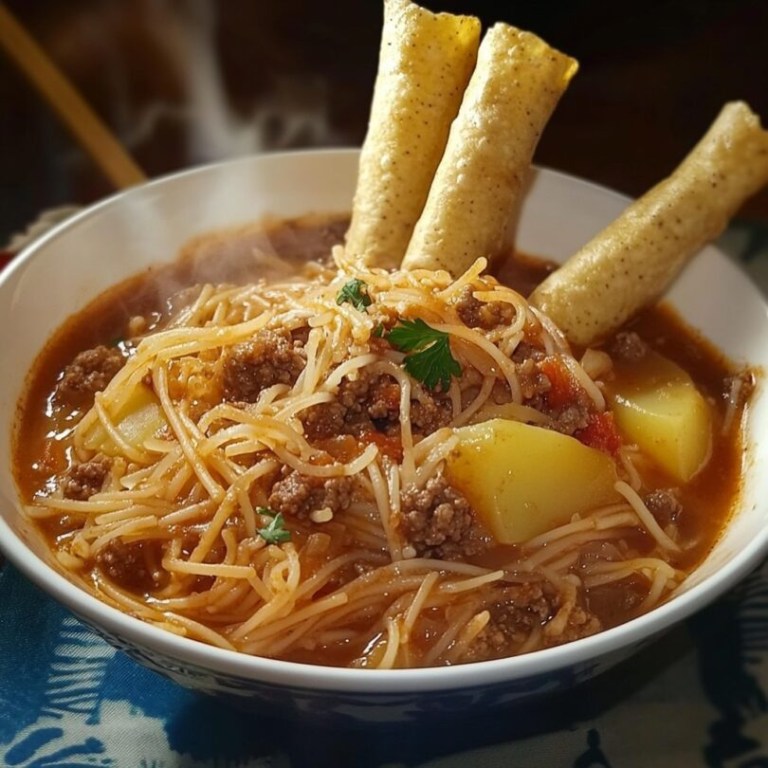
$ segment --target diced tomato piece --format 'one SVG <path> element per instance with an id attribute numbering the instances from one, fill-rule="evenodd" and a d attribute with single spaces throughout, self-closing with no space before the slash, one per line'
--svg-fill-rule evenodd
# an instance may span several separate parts
<path id="1" fill-rule="evenodd" d="M 608 412 L 594 412 L 589 415 L 587 427 L 575 432 L 574 436 L 584 444 L 588 446 L 612 455 L 615 455 L 621 446 L 622 442 L 612 414 Z"/>
<path id="2" fill-rule="evenodd" d="M 554 410 L 562 410 L 574 402 L 580 389 L 579 385 L 563 363 L 557 357 L 547 357 L 539 363 L 539 369 L 550 380 L 550 388 L 546 394 L 547 404 Z"/>
<path id="3" fill-rule="evenodd" d="M 382 454 L 398 462 L 402 461 L 403 455 L 402 443 L 399 436 L 389 436 L 374 430 L 370 430 L 360 434 L 360 440 L 364 443 L 368 444 L 372 443 L 377 445 Z"/>
<path id="4" fill-rule="evenodd" d="M 5 250 L 0 250 L 0 270 L 9 263 L 15 254 L 9 251 Z"/>

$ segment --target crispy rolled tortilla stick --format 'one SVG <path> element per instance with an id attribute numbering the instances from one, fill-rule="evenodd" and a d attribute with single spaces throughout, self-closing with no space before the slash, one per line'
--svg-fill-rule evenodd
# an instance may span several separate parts
<path id="1" fill-rule="evenodd" d="M 380 56 L 367 135 L 362 148 L 351 222 L 346 239 L 346 252 L 368 266 L 395 267 L 400 264 L 415 223 L 422 211 L 433 175 L 444 150 L 451 122 L 457 114 L 464 90 L 476 61 L 481 25 L 477 18 L 444 13 L 434 14 L 407 0 L 385 0 Z"/>
<path id="2" fill-rule="evenodd" d="M 435 175 L 424 210 L 416 225 L 402 264 L 405 269 L 444 269 L 455 275 L 461 274 L 479 257 L 493 257 L 502 249 L 508 224 L 521 200 L 533 153 L 545 125 L 578 66 L 575 60 L 553 49 L 533 34 L 499 23 L 487 31 L 480 46 L 478 62 L 451 130 L 445 152 Z"/>
<path id="3" fill-rule="evenodd" d="M 733 102 L 726 105 L 703 138 L 671 175 L 629 206 L 619 217 L 544 281 L 531 295 L 530 301 L 554 320 L 572 343 L 586 346 L 608 335 L 644 306 L 657 299 L 692 255 L 722 231 L 745 200 L 768 182 L 768 132 L 762 129 L 758 118 L 744 102 Z"/>

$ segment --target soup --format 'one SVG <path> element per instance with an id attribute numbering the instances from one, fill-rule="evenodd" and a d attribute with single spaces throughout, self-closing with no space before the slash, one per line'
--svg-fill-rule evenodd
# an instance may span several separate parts
<path id="1" fill-rule="evenodd" d="M 309 663 L 381 669 L 459 664 L 522 654 L 589 636 L 650 610 L 669 597 L 715 542 L 739 494 L 742 417 L 753 384 L 749 371 L 737 371 L 665 309 L 639 310 L 655 302 L 683 266 L 768 179 L 768 134 L 745 103 L 729 103 L 684 163 L 545 279 L 546 266 L 519 258 L 501 263 L 501 281 L 487 272 L 488 260 L 498 259 L 523 200 L 535 144 L 579 64 L 531 33 L 498 23 L 483 33 L 477 18 L 432 13 L 407 0 L 385 0 L 380 60 L 350 220 L 290 222 L 190 246 L 198 256 L 116 287 L 71 319 L 41 353 L 20 406 L 14 466 L 29 516 L 45 531 L 60 566 L 88 591 L 134 616 L 188 637 L 244 653 Z"/>
<path id="2" fill-rule="evenodd" d="M 752 377 L 737 371 L 665 307 L 647 311 L 595 349 L 573 350 L 549 321 L 522 298 L 551 268 L 543 261 L 510 257 L 493 279 L 478 264 L 455 280 L 440 272 L 367 269 L 348 264 L 339 248 L 347 219 L 290 221 L 194 243 L 182 260 L 111 289 L 64 325 L 38 357 L 20 406 L 14 449 L 15 474 L 30 515 L 44 532 L 61 567 L 78 583 L 111 605 L 176 633 L 241 652 L 316 664 L 384 668 L 458 664 L 524 653 L 588 636 L 645 612 L 669 597 L 715 542 L 739 494 L 741 423 Z M 661 390 L 685 417 L 669 413 Z M 225 267 L 224 282 L 208 282 Z"/>

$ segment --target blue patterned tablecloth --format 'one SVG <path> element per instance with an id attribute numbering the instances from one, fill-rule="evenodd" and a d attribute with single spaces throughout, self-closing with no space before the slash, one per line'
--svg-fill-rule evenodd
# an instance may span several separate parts
<path id="1" fill-rule="evenodd" d="M 402 726 L 368 726 L 341 730 L 321 729 L 310 722 L 249 715 L 183 689 L 141 667 L 103 641 L 6 564 L 0 571 L 0 767 L 37 768 L 208 768 L 336 766 L 459 768 L 497 766 L 508 768 L 598 767 L 625 768 L 708 766 L 715 768 L 768 768 L 768 562 L 736 589 L 620 666 L 566 694 L 491 713 L 467 713 L 461 720 Z M 744 222 L 735 224 L 720 241 L 724 249 L 739 260 L 768 293 L 768 228 Z"/>

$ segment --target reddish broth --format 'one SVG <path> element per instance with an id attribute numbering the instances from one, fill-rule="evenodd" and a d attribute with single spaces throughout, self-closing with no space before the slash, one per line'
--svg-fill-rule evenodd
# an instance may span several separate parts
<path id="1" fill-rule="evenodd" d="M 64 368 L 81 351 L 102 344 L 121 344 L 130 318 L 139 314 L 161 324 L 178 291 L 206 281 L 246 282 L 280 274 L 282 268 L 274 255 L 294 266 L 309 258 L 327 258 L 332 244 L 340 242 L 347 225 L 347 217 L 304 219 L 202 237 L 189 244 L 177 262 L 132 277 L 102 294 L 59 328 L 36 360 L 20 402 L 14 444 L 14 475 L 25 501 L 55 488 L 56 475 L 65 470 L 69 462 L 62 441 L 81 414 L 57 411 L 52 405 L 53 392 Z M 738 429 L 731 429 L 728 434 L 714 439 L 713 454 L 707 468 L 678 491 L 684 510 L 677 522 L 687 547 L 682 554 L 671 556 L 671 565 L 688 571 L 704 558 L 718 538 L 738 496 L 742 464 L 742 450 Z M 709 343 L 691 330 L 673 310 L 662 304 L 643 313 L 629 325 L 644 341 L 685 368 L 713 407 L 715 435 L 720 435 L 726 408 L 727 381 L 734 372 L 726 358 Z M 607 628 L 631 618 L 643 593 L 625 580 L 622 584 L 591 589 L 588 594 L 589 607 Z M 497 271 L 502 280 L 526 295 L 555 265 L 538 259 L 509 257 Z M 509 547 L 497 546 L 474 560 L 490 567 L 504 563 L 511 554 Z M 52 547 L 67 527 L 66 519 L 43 526 Z M 661 473 L 649 480 L 652 487 L 667 488 L 675 484 Z M 638 549 L 651 548 L 650 537 L 638 531 Z M 345 664 L 349 659 L 328 658 L 322 663 Z M 271 255 L 266 259 L 253 258 L 254 249 Z M 123 583 L 125 587 L 141 593 L 143 585 Z M 144 552 L 148 561 L 161 558 L 159 553 Z M 302 658 L 300 653 L 294 660 L 319 662 L 316 657 Z"/>

